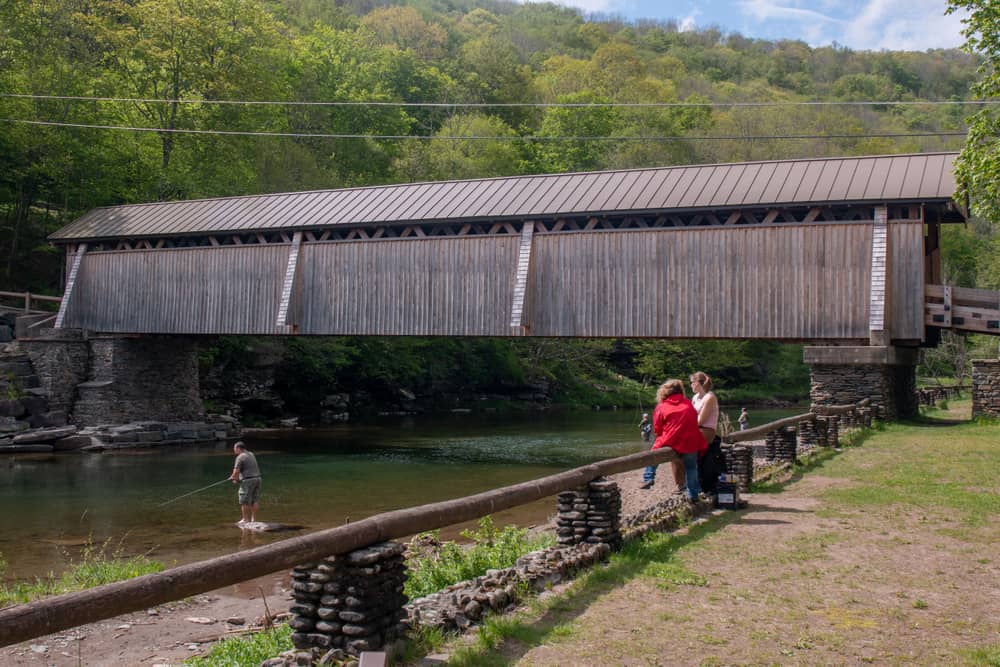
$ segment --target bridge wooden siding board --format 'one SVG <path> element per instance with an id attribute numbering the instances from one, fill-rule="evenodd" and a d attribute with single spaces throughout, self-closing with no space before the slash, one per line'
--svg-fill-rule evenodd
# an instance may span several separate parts
<path id="1" fill-rule="evenodd" d="M 534 240 L 534 273 L 528 301 L 532 303 L 531 335 L 544 336 L 735 337 L 862 339 L 868 336 L 868 286 L 871 255 L 855 251 L 864 244 L 870 245 L 870 228 L 866 225 L 828 225 L 773 228 L 708 228 L 696 230 L 663 230 L 608 234 L 583 233 L 537 234 Z M 908 319 L 923 318 L 920 308 Z M 611 270 L 619 276 L 612 282 L 607 279 Z M 920 279 L 912 287 L 922 294 Z M 837 318 L 828 315 L 839 308 Z"/>
<path id="2" fill-rule="evenodd" d="M 524 323 L 536 336 L 739 337 L 835 339 L 862 339 L 868 336 L 871 225 L 831 224 L 775 227 L 710 227 L 694 229 L 534 234 L 531 274 L 522 309 Z M 302 244 L 299 268 L 301 281 L 293 299 L 300 334 L 510 335 L 520 235 Z M 273 315 L 279 309 L 289 244 L 100 253 L 84 255 L 75 299 L 92 305 L 88 313 L 67 312 L 67 325 L 122 333 L 281 333 Z M 922 224 L 891 223 L 891 243 L 908 259 L 893 262 L 892 338 L 919 340 L 923 330 Z M 97 294 L 97 284 L 122 286 L 110 294 Z"/>
<path id="3" fill-rule="evenodd" d="M 915 318 L 914 314 L 923 310 L 924 299 L 921 287 L 924 276 L 924 225 L 919 222 L 909 223 L 891 222 L 889 226 L 889 246 L 891 250 L 890 279 L 891 299 L 889 305 L 891 311 L 890 330 L 892 339 L 917 341 L 924 338 L 924 324 L 922 319 Z"/>
<path id="4" fill-rule="evenodd" d="M 283 245 L 206 247 L 150 251 L 107 252 L 85 255 L 75 290 L 80 301 L 88 304 L 87 309 L 70 307 L 65 326 L 120 333 L 247 333 L 264 334 L 277 333 L 275 316 L 280 304 L 280 294 L 288 256 L 288 246 Z"/>
<path id="5" fill-rule="evenodd" d="M 302 279 L 302 313 L 299 334 L 442 335 L 505 336 L 510 334 L 510 320 L 520 240 L 520 235 L 481 237 L 436 237 L 432 240 L 389 240 L 360 243 L 338 242 L 307 244 L 303 246 L 300 270 Z"/>

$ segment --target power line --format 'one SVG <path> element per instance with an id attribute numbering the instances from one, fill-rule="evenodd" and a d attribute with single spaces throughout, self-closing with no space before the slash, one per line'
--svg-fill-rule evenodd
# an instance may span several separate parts
<path id="1" fill-rule="evenodd" d="M 68 101 L 147 103 L 164 104 L 240 105 L 249 106 L 387 107 L 454 108 L 702 108 L 813 107 L 836 106 L 899 106 L 992 105 L 1000 104 L 1000 100 L 941 100 L 871 101 L 804 101 L 734 102 L 660 102 L 620 103 L 616 102 L 594 103 L 507 102 L 501 103 L 459 102 L 353 101 L 291 101 L 215 100 L 112 97 L 31 94 L 0 93 L 0 97 L 23 99 Z"/>
<path id="2" fill-rule="evenodd" d="M 681 141 L 704 140 L 786 140 L 925 137 L 967 136 L 965 131 L 945 132 L 903 133 L 768 135 L 633 136 L 488 136 L 482 135 L 448 136 L 356 134 L 283 132 L 268 132 L 227 130 L 159 128 L 73 123 L 35 120 L 0 118 L 0 122 L 43 126 L 158 133 L 234 136 L 385 140 L 439 140 L 443 141 L 464 140 L 521 141 Z"/>

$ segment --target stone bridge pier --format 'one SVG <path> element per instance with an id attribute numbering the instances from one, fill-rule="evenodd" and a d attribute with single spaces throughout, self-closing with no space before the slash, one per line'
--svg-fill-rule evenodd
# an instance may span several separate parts
<path id="1" fill-rule="evenodd" d="M 72 422 L 79 426 L 136 422 L 198 422 L 206 419 L 200 395 L 196 340 L 190 337 L 164 336 L 129 337 L 96 335 L 73 329 L 46 330 L 44 335 L 18 340 L 19 346 L 27 354 L 53 409 L 63 410 L 69 414 Z"/>
<path id="2" fill-rule="evenodd" d="M 915 370 L 920 354 L 917 348 L 890 346 L 833 346 L 829 347 L 809 346 L 804 348 L 804 363 L 811 365 L 811 381 L 810 398 L 813 405 L 845 405 L 869 398 L 877 418 L 887 421 L 911 418 L 918 415 Z"/>

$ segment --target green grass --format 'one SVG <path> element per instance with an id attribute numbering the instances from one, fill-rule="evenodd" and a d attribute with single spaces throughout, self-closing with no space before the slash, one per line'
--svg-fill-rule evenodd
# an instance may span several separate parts
<path id="1" fill-rule="evenodd" d="M 120 546 L 109 554 L 109 541 L 100 545 L 88 544 L 78 558 L 69 560 L 69 568 L 60 575 L 51 574 L 31 580 L 0 586 L 0 606 L 24 603 L 46 596 L 78 591 L 161 571 L 164 567 L 162 563 L 150 559 L 143 555 L 125 557 Z M 0 555 L 0 576 L 6 571 L 6 563 Z"/>
<path id="2" fill-rule="evenodd" d="M 989 646 L 963 652 L 963 656 L 967 665 L 978 667 L 1000 667 L 1000 644 L 996 644 Z"/>
<path id="3" fill-rule="evenodd" d="M 472 541 L 472 545 L 463 545 L 452 542 L 444 542 L 436 554 L 428 556 L 409 559 L 407 563 L 408 573 L 405 592 L 409 598 L 414 599 L 436 592 L 449 585 L 479 576 L 491 569 L 501 569 L 513 566 L 517 558 L 527 553 L 553 545 L 555 541 L 551 535 L 530 536 L 528 530 L 510 526 L 497 530 L 489 516 L 480 520 L 478 531 L 463 531 L 462 536 Z"/>
<path id="4" fill-rule="evenodd" d="M 868 449 L 861 455 L 838 457 L 823 466 L 823 475 L 852 479 L 851 487 L 828 490 L 825 495 L 829 499 L 853 508 L 879 506 L 904 505 L 916 510 L 933 511 L 948 510 L 968 526 L 981 526 L 991 517 L 1000 513 L 1000 496 L 997 492 L 996 470 L 1000 470 L 1000 448 L 996 447 L 997 431 L 995 425 L 972 422 L 949 424 L 941 429 L 925 428 L 933 423 L 944 424 L 940 417 L 951 413 L 931 410 L 919 424 L 893 424 L 885 426 L 879 438 L 880 447 Z M 958 405 L 969 401 L 954 401 Z"/>
<path id="5" fill-rule="evenodd" d="M 486 617 L 482 626 L 471 641 L 455 649 L 449 657 L 448 665 L 463 667 L 490 667 L 510 664 L 501 653 L 502 646 L 509 643 L 531 646 L 569 641 L 578 636 L 579 628 L 571 621 L 575 611 L 620 585 L 637 577 L 651 578 L 658 587 L 668 589 L 680 586 L 708 586 L 708 580 L 688 570 L 682 557 L 685 548 L 698 542 L 705 534 L 719 529 L 734 518 L 724 516 L 709 522 L 692 526 L 685 535 L 650 533 L 625 545 L 622 550 L 612 555 L 606 565 L 593 568 L 571 583 L 558 594 L 544 599 L 532 599 L 526 611 L 507 616 L 491 615 Z"/>
<path id="6" fill-rule="evenodd" d="M 215 644 L 207 655 L 190 659 L 181 664 L 191 667 L 255 667 L 265 660 L 293 648 L 291 641 L 291 627 L 282 624 L 274 629 L 246 636 L 227 639 Z"/>

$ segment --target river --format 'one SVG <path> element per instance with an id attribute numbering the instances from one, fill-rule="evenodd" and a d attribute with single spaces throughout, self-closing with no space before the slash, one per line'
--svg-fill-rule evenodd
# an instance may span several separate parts
<path id="1" fill-rule="evenodd" d="M 602 459 L 643 451 L 636 411 L 613 411 L 505 416 L 476 414 L 383 418 L 378 423 L 347 424 L 332 428 L 273 431 L 243 438 L 258 457 L 263 476 L 263 495 L 258 520 L 301 525 L 309 532 L 390 510 L 459 497 L 539 477 Z M 4 580 L 25 579 L 63 570 L 88 545 L 106 545 L 107 553 L 146 554 L 170 567 L 270 542 L 296 533 L 257 534 L 239 530 L 234 524 L 239 518 L 235 487 L 229 481 L 163 506 L 164 502 L 226 478 L 232 469 L 233 455 L 229 445 L 208 445 L 99 453 L 7 456 L 0 459 L 0 554 L 9 564 Z M 555 512 L 555 499 L 547 499 L 496 515 L 497 524 L 529 525 L 546 521 Z M 794 410 L 751 410 L 753 425 L 798 412 Z M 455 536 L 462 526 L 443 531 L 445 537 Z"/>

